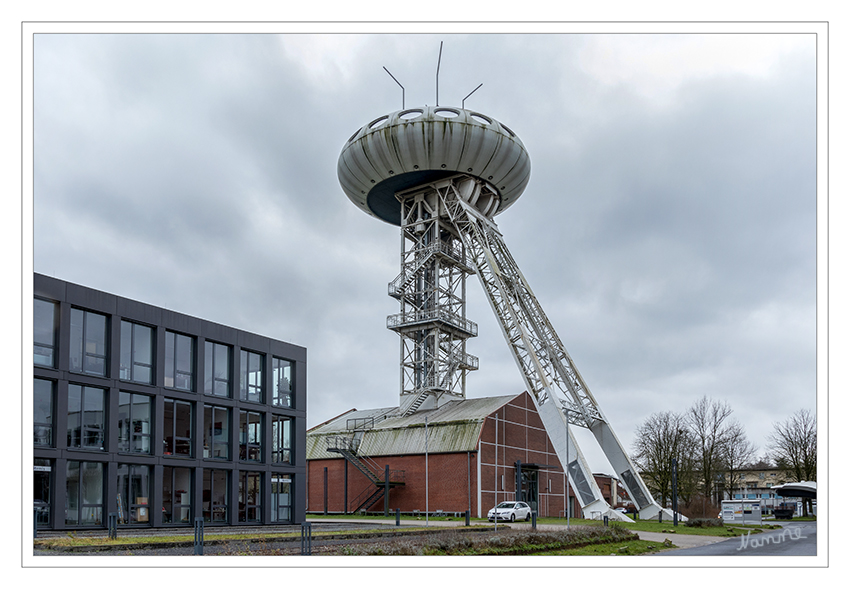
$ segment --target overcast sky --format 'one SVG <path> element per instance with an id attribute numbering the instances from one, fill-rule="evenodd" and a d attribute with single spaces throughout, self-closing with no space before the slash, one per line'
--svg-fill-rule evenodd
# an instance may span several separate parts
<path id="1" fill-rule="evenodd" d="M 398 336 L 385 328 L 385 316 L 399 311 L 386 286 L 398 273 L 398 229 L 361 213 L 342 193 L 335 171 L 342 144 L 362 125 L 401 106 L 401 90 L 381 68 L 385 65 L 405 87 L 406 107 L 435 103 L 435 70 L 441 40 L 440 105 L 456 105 L 480 83 L 465 105 L 502 121 L 521 137 L 532 159 L 532 178 L 522 198 L 496 219 L 511 251 L 622 443 L 631 451 L 635 428 L 654 411 L 683 411 L 704 395 L 728 403 L 762 454 L 772 423 L 816 404 L 816 60 L 814 35 L 490 35 L 156 35 L 38 35 L 34 43 L 34 270 L 45 274 L 307 347 L 308 428 L 348 410 L 396 406 L 399 392 Z M 470 278 L 468 317 L 479 324 L 479 336 L 468 341 L 468 351 L 480 358 L 480 370 L 467 377 L 468 397 L 520 394 L 525 387 L 476 278 Z M 606 469 L 590 451 L 594 471 Z"/>

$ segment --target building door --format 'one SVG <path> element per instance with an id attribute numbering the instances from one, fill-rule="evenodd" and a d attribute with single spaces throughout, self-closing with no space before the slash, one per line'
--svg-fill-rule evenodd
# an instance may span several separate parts
<path id="1" fill-rule="evenodd" d="M 528 503 L 534 513 L 539 513 L 538 508 L 538 475 L 539 471 L 536 469 L 523 469 L 521 472 L 521 485 L 520 500 Z"/>

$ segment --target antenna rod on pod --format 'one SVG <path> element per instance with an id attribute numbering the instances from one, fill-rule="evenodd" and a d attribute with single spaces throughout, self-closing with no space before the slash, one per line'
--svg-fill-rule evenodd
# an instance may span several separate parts
<path id="1" fill-rule="evenodd" d="M 402 109 L 406 108 L 405 107 L 405 90 L 404 88 L 385 66 L 382 66 L 383 68 L 397 84 L 401 87 L 402 91 Z"/>
<path id="2" fill-rule="evenodd" d="M 441 40 L 437 66 L 436 79 L 436 106 L 439 106 L 439 73 L 443 43 Z"/>
<path id="3" fill-rule="evenodd" d="M 482 83 L 480 84 L 462 100 L 462 108 L 465 108 L 465 100 L 468 98 L 484 84 Z"/>

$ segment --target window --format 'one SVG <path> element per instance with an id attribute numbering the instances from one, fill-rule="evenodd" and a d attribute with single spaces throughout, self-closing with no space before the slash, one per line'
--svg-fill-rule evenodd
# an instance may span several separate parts
<path id="1" fill-rule="evenodd" d="M 54 385 L 52 381 L 40 379 L 34 379 L 33 399 L 34 411 L 34 417 L 33 421 L 34 429 L 34 445 L 52 447 L 53 445 L 53 431 Z"/>
<path id="2" fill-rule="evenodd" d="M 263 403 L 263 356 L 259 354 L 242 349 L 240 357 L 241 358 L 240 371 L 240 399 L 259 403 Z"/>
<path id="3" fill-rule="evenodd" d="M 51 368 L 55 367 L 56 332 L 57 304 L 39 299 L 34 299 L 34 364 Z"/>
<path id="4" fill-rule="evenodd" d="M 194 341 L 191 337 L 173 332 L 167 331 L 165 341 L 165 379 L 164 386 L 166 387 L 189 391 L 193 390 L 193 379 Z"/>
<path id="5" fill-rule="evenodd" d="M 67 447 L 101 450 L 105 450 L 105 390 L 98 388 L 73 384 L 68 384 L 68 393 Z"/>
<path id="6" fill-rule="evenodd" d="M 274 415 L 272 418 L 272 462 L 277 463 L 291 463 L 291 419 L 281 416 Z"/>
<path id="7" fill-rule="evenodd" d="M 125 321 L 121 321 L 120 372 L 120 379 L 147 384 L 153 384 L 153 329 L 150 327 Z"/>
<path id="8" fill-rule="evenodd" d="M 164 402 L 163 417 L 164 455 L 192 456 L 192 403 L 175 399 L 166 398 Z"/>
<path id="9" fill-rule="evenodd" d="M 78 309 L 71 309 L 70 344 L 70 371 L 101 376 L 106 376 L 107 366 L 107 318 L 103 315 Z"/>
<path id="10" fill-rule="evenodd" d="M 150 467 L 146 465 L 138 465 L 118 464 L 118 475 L 118 523 L 123 524 L 150 524 Z"/>
<path id="11" fill-rule="evenodd" d="M 261 478 L 261 473 L 257 472 L 239 472 L 239 479 L 238 501 L 239 505 L 239 522 L 261 523 L 261 497 L 262 493 Z"/>
<path id="12" fill-rule="evenodd" d="M 119 430 L 118 451 L 147 454 L 151 454 L 151 396 L 121 391 L 119 395 L 119 403 L 118 424 Z"/>
<path id="13" fill-rule="evenodd" d="M 67 461 L 66 466 L 66 490 L 65 521 L 66 525 L 103 525 L 103 463 L 89 462 Z"/>
<path id="14" fill-rule="evenodd" d="M 228 509 L 228 472 L 224 470 L 208 469 L 204 469 L 203 476 L 203 517 L 205 522 L 220 523 L 226 523 L 228 520 L 227 507 Z"/>
<path id="15" fill-rule="evenodd" d="M 288 475 L 277 474 L 273 473 L 271 476 L 271 521 L 275 523 L 291 521 L 291 477 Z"/>
<path id="16" fill-rule="evenodd" d="M 162 511 L 163 523 L 182 523 L 187 524 L 193 522 L 192 511 L 192 468 L 178 468 L 166 466 L 163 470 L 163 488 Z"/>
<path id="17" fill-rule="evenodd" d="M 240 411 L 240 460 L 251 461 L 262 461 L 262 414 L 254 412 L 244 411 Z"/>
<path id="18" fill-rule="evenodd" d="M 230 409 L 224 407 L 220 407 L 209 405 L 204 405 L 204 437 L 203 442 L 204 446 L 203 457 L 206 458 L 230 460 L 230 433 L 229 429 L 230 421 Z"/>
<path id="19" fill-rule="evenodd" d="M 272 362 L 273 378 L 272 405 L 284 407 L 292 407 L 292 367 L 293 363 L 287 360 L 273 357 Z"/>
<path id="20" fill-rule="evenodd" d="M 220 344 L 213 342 L 205 341 L 205 364 L 204 393 L 206 394 L 224 397 L 230 397 L 230 346 Z"/>
<path id="21" fill-rule="evenodd" d="M 34 458 L 34 507 L 36 514 L 36 523 L 37 527 L 46 527 L 50 526 L 50 515 L 52 474 L 53 466 L 51 460 Z"/>

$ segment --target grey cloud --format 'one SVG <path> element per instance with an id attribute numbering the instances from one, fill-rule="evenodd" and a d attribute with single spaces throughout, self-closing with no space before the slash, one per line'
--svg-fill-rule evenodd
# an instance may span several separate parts
<path id="1" fill-rule="evenodd" d="M 661 102 L 647 97 L 628 83 L 603 83 L 583 60 L 584 51 L 605 39 L 587 36 L 373 35 L 345 44 L 345 55 L 310 55 L 275 35 L 38 35 L 35 44 L 35 270 L 308 346 L 309 424 L 317 424 L 350 407 L 390 406 L 398 401 L 398 343 L 383 321 L 396 308 L 385 287 L 398 271 L 398 231 L 361 213 L 347 201 L 336 180 L 336 160 L 347 137 L 373 117 L 402 107 L 400 90 L 381 68 L 386 65 L 406 87 L 406 105 L 434 104 L 437 50 L 444 40 L 439 102 L 457 105 L 478 83 L 484 83 L 466 105 L 503 121 L 521 137 L 533 159 L 532 179 L 524 197 L 497 219 L 512 252 L 625 445 L 629 445 L 639 418 L 657 410 L 681 408 L 704 394 L 727 398 L 757 445 L 763 445 L 765 398 L 780 400 L 765 418 L 814 404 L 815 185 L 813 53 L 788 54 L 777 68 L 762 74 L 722 73 L 688 78 Z M 469 341 L 469 352 L 480 356 L 482 369 L 468 378 L 470 396 L 513 394 L 524 388 L 490 309 L 472 278 L 468 315 L 480 324 L 480 337 Z M 329 36 L 316 43 L 342 41 Z"/>

